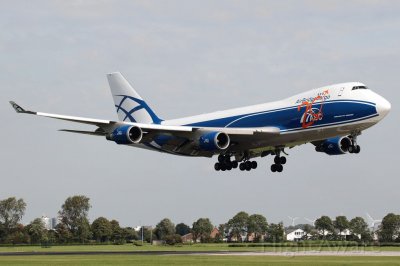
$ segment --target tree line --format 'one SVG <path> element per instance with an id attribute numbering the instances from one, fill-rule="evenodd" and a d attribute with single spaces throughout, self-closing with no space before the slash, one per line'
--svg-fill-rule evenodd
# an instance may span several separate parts
<path id="1" fill-rule="evenodd" d="M 209 218 L 200 218 L 190 226 L 183 223 L 175 225 L 169 218 L 164 218 L 154 227 L 141 227 L 138 232 L 131 227 L 120 227 L 118 220 L 110 220 L 104 217 L 98 217 L 91 224 L 88 218 L 88 214 L 91 207 L 89 198 L 82 195 L 67 197 L 58 213 L 59 217 L 59 222 L 53 230 L 47 230 L 41 218 L 36 218 L 25 226 L 20 223 L 26 209 L 26 204 L 23 199 L 18 199 L 11 197 L 0 201 L 0 244 L 32 244 L 55 243 L 59 244 L 78 243 L 107 243 L 122 244 L 129 242 L 140 244 L 139 240 L 150 242 L 158 240 L 168 244 L 175 244 L 189 241 L 206 243 L 211 242 L 285 242 L 285 228 L 282 222 L 278 223 L 268 223 L 266 217 L 260 214 L 251 214 L 241 211 L 234 216 L 226 223 L 214 226 Z M 338 216 L 333 220 L 327 216 L 322 216 L 315 220 L 314 226 L 306 224 L 287 228 L 292 229 L 300 228 L 305 231 L 304 240 L 314 239 L 335 240 L 353 240 L 366 243 L 376 240 L 383 242 L 400 242 L 400 215 L 389 213 L 383 219 L 377 231 L 373 232 L 362 217 L 356 217 L 350 220 L 345 216 Z M 346 230 L 351 234 L 343 234 Z"/>

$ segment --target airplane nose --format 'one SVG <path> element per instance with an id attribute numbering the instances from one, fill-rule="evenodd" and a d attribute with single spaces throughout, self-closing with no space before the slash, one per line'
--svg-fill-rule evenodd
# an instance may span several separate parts
<path id="1" fill-rule="evenodd" d="M 376 108 L 379 115 L 380 116 L 382 116 L 382 118 L 388 114 L 391 108 L 391 106 L 390 102 L 385 99 L 386 98 L 380 97 L 376 104 Z"/>

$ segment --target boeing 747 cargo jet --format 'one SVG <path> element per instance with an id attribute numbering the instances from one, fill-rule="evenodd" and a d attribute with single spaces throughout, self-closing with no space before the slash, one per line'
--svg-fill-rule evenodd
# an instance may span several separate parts
<path id="1" fill-rule="evenodd" d="M 242 171 L 249 171 L 258 167 L 254 158 L 270 155 L 274 156 L 273 163 L 270 168 L 272 172 L 282 172 L 287 156 L 286 150 L 305 143 L 313 143 L 316 151 L 332 155 L 361 152 L 356 138 L 366 129 L 374 125 L 384 118 L 390 110 L 391 106 L 387 100 L 375 93 L 362 83 L 353 82 L 331 85 L 308 91 L 279 101 L 171 120 L 163 120 L 158 116 L 131 86 L 119 72 L 107 75 L 119 121 L 112 121 L 52 114 L 25 110 L 13 101 L 9 102 L 18 113 L 24 113 L 87 124 L 97 127 L 94 131 L 63 129 L 61 131 L 100 136 L 121 145 L 127 145 L 177 155 L 199 157 L 211 157 L 218 154 L 218 160 L 213 167 L 218 171 L 228 171 L 238 167 Z"/>

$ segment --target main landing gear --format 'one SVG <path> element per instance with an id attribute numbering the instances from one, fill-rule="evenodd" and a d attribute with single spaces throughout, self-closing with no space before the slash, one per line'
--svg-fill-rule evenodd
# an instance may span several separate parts
<path id="1" fill-rule="evenodd" d="M 272 164 L 270 168 L 272 172 L 282 172 L 283 170 L 283 165 L 286 164 L 286 160 L 287 161 L 285 156 L 280 156 L 281 151 L 282 152 L 284 153 L 283 148 L 282 150 L 278 150 L 275 152 L 274 163 L 275 164 Z"/>
<path id="2" fill-rule="evenodd" d="M 246 159 L 244 159 L 244 161 L 240 163 L 237 160 L 231 161 L 231 155 L 224 155 L 222 154 L 218 156 L 218 162 L 214 164 L 214 169 L 217 171 L 229 171 L 233 169 L 239 168 L 241 171 L 249 171 L 257 168 L 257 162 L 255 161 L 250 161 Z"/>
<path id="3" fill-rule="evenodd" d="M 238 162 L 236 161 L 231 161 L 231 159 L 229 155 L 222 155 L 222 154 L 218 156 L 218 161 L 219 162 L 215 163 L 214 168 L 216 171 L 224 171 L 228 170 L 229 171 L 238 167 Z"/>

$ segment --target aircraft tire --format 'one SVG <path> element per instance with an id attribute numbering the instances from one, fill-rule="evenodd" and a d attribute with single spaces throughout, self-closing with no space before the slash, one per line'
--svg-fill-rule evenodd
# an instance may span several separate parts
<path id="1" fill-rule="evenodd" d="M 256 161 L 252 161 L 251 163 L 251 167 L 252 169 L 256 169 L 257 167 L 257 162 Z"/>
<path id="2" fill-rule="evenodd" d="M 279 156 L 275 156 L 274 159 L 275 164 L 280 164 L 280 157 Z"/>
<path id="3" fill-rule="evenodd" d="M 354 153 L 355 149 L 355 146 L 351 145 L 350 147 L 349 145 L 348 152 L 350 153 Z"/>
<path id="4" fill-rule="evenodd" d="M 246 167 L 245 167 L 244 163 L 240 163 L 239 168 L 241 171 L 244 171 Z"/>
<path id="5" fill-rule="evenodd" d="M 282 172 L 283 170 L 283 166 L 281 165 L 277 165 L 277 170 L 278 172 Z"/>
<path id="6" fill-rule="evenodd" d="M 246 161 L 248 162 L 245 162 L 245 166 L 247 171 L 250 171 L 252 168 L 252 163 L 250 161 Z"/>
<path id="7" fill-rule="evenodd" d="M 232 166 L 235 170 L 238 166 L 238 162 L 237 161 L 233 161 L 232 164 Z"/>
<path id="8" fill-rule="evenodd" d="M 360 153 L 361 149 L 362 148 L 358 145 L 356 146 L 355 147 L 355 152 L 356 154 Z"/>
<path id="9" fill-rule="evenodd" d="M 272 164 L 270 168 L 272 172 L 276 172 L 277 170 L 276 164 Z"/>
<path id="10" fill-rule="evenodd" d="M 283 157 L 280 157 L 280 164 L 282 164 L 283 165 L 284 163 L 285 165 L 287 160 L 285 156 L 281 156 Z"/>
<path id="11" fill-rule="evenodd" d="M 215 163 L 214 168 L 216 171 L 217 171 L 221 170 L 220 163 L 216 162 L 218 163 Z"/>

